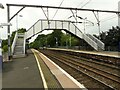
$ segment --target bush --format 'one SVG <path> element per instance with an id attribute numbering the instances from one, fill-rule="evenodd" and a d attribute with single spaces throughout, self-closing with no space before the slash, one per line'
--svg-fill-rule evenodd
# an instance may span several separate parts
<path id="1" fill-rule="evenodd" d="M 7 52 L 8 50 L 8 45 L 4 45 L 3 48 L 3 52 Z"/>

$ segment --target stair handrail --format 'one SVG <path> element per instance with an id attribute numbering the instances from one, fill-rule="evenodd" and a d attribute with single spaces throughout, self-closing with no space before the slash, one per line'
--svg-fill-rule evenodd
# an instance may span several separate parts
<path id="1" fill-rule="evenodd" d="M 13 56 L 15 45 L 16 45 L 16 41 L 18 37 L 18 33 L 16 31 L 15 36 L 11 47 L 12 51 L 11 49 L 12 53 Z"/>
<path id="2" fill-rule="evenodd" d="M 85 34 L 74 24 L 72 24 L 76 27 L 74 28 L 77 28 L 80 33 L 82 33 L 82 36 L 84 40 L 96 50 L 98 51 L 98 45 L 90 38 Z"/>
<path id="3" fill-rule="evenodd" d="M 85 34 L 83 34 L 83 39 L 88 43 L 96 50 L 98 51 L 98 45 L 90 38 Z"/>
<path id="4" fill-rule="evenodd" d="M 104 50 L 105 48 L 104 49 L 105 45 L 102 41 L 101 41 L 92 35 L 88 34 L 87 35 L 87 36 L 94 40 L 101 49 Z"/>

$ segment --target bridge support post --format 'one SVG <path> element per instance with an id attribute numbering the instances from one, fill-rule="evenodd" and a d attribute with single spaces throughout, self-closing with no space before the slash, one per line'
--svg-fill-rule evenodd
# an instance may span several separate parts
<path id="1" fill-rule="evenodd" d="M 8 60 L 12 59 L 11 58 L 11 50 L 10 37 L 10 25 L 8 25 Z M 7 21 L 9 24 L 10 20 L 10 9 L 8 5 L 7 7 Z"/>

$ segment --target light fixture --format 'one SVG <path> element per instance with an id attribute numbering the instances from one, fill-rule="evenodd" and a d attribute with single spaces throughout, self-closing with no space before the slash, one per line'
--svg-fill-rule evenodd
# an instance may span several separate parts
<path id="1" fill-rule="evenodd" d="M 4 7 L 0 2 L 0 8 L 4 9 Z"/>

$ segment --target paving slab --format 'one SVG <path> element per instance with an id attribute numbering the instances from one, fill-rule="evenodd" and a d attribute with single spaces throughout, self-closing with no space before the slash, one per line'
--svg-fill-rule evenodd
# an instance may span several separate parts
<path id="1" fill-rule="evenodd" d="M 3 63 L 2 78 L 2 86 L 3 90 L 5 89 L 3 88 L 41 88 L 40 90 L 45 87 L 43 87 L 43 84 L 39 71 L 37 64 L 37 63 L 33 54 L 31 50 L 26 51 L 28 52 L 28 55 L 27 56 L 23 58 L 19 58 L 13 59 L 13 60 L 9 62 L 5 62 Z"/>

